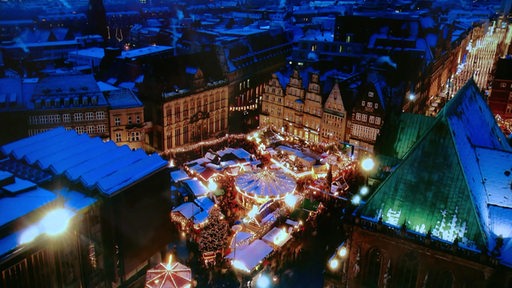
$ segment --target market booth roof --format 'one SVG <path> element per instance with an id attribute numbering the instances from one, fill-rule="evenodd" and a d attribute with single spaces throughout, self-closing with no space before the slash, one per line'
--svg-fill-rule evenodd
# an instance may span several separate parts
<path id="1" fill-rule="evenodd" d="M 171 261 L 166 264 L 162 263 L 158 264 L 155 268 L 148 270 L 146 274 L 146 281 L 145 288 L 186 288 L 191 287 L 192 274 L 190 268 L 178 262 L 171 263 Z"/>
<path id="2" fill-rule="evenodd" d="M 295 179 L 281 171 L 256 170 L 247 172 L 236 177 L 235 184 L 239 191 L 252 198 L 276 198 L 280 199 L 290 193 L 294 192 L 296 185 Z"/>

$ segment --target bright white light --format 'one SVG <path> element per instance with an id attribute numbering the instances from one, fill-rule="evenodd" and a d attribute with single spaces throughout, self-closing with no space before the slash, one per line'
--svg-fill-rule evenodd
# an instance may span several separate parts
<path id="1" fill-rule="evenodd" d="M 330 269 L 334 271 L 335 270 L 337 270 L 340 264 L 338 259 L 334 258 L 330 259 L 328 264 Z"/>
<path id="2" fill-rule="evenodd" d="M 295 206 L 297 202 L 297 196 L 296 196 L 292 194 L 286 194 L 284 198 L 284 201 L 285 203 L 288 207 L 293 209 Z"/>
<path id="3" fill-rule="evenodd" d="M 363 170 L 368 171 L 372 170 L 374 168 L 375 164 L 374 160 L 371 158 L 366 158 L 361 162 L 361 166 Z"/>
<path id="4" fill-rule="evenodd" d="M 252 219 L 257 215 L 258 211 L 258 207 L 255 205 L 253 205 L 252 209 L 249 211 L 247 215 Z"/>
<path id="5" fill-rule="evenodd" d="M 369 188 L 367 186 L 363 186 L 362 188 L 361 186 L 360 193 L 362 196 L 366 196 L 369 192 Z"/>
<path id="6" fill-rule="evenodd" d="M 210 178 L 209 181 L 208 185 L 208 189 L 211 191 L 215 191 L 217 188 L 217 184 L 213 181 L 214 180 Z"/>
<path id="7" fill-rule="evenodd" d="M 361 197 L 359 195 L 355 195 L 352 199 L 352 201 L 351 199 L 352 204 L 357 205 L 359 205 L 361 200 Z"/>
<path id="8" fill-rule="evenodd" d="M 338 251 L 338 255 L 343 258 L 344 257 L 347 255 L 347 248 L 345 247 L 341 247 Z"/>
<path id="9" fill-rule="evenodd" d="M 232 266 L 235 268 L 246 272 L 250 272 L 248 268 L 246 267 L 245 263 L 244 263 L 241 261 L 236 259 L 232 261 Z"/>
<path id="10" fill-rule="evenodd" d="M 285 229 L 286 228 L 282 228 L 276 236 L 274 237 L 273 242 L 275 245 L 280 246 L 286 241 L 289 235 L 288 234 Z"/>
<path id="11" fill-rule="evenodd" d="M 270 287 L 271 283 L 271 281 L 268 275 L 264 274 L 261 274 L 258 278 L 256 282 L 256 287 L 259 288 L 265 288 Z"/>
<path id="12" fill-rule="evenodd" d="M 70 210 L 63 208 L 58 208 L 51 211 L 42 219 L 40 223 L 42 228 L 45 233 L 52 236 L 57 235 L 65 231 L 71 218 L 74 214 Z"/>
<path id="13" fill-rule="evenodd" d="M 408 98 L 410 101 L 414 101 L 415 100 L 415 96 L 412 92 L 411 94 L 409 94 Z"/>
<path id="14" fill-rule="evenodd" d="M 37 225 L 33 225 L 29 227 L 24 231 L 22 233 L 19 240 L 19 244 L 24 244 L 28 243 L 32 241 L 38 236 L 42 233 Z"/>

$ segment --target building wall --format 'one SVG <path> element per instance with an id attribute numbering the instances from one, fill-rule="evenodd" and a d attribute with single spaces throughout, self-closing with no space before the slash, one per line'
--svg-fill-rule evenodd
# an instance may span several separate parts
<path id="1" fill-rule="evenodd" d="M 350 125 L 350 143 L 357 147 L 360 147 L 371 152 L 382 127 L 384 123 L 385 110 L 383 106 L 381 94 L 382 92 L 378 90 L 374 84 L 370 82 L 363 90 L 358 102 L 356 102 L 352 110 Z"/>
<path id="2" fill-rule="evenodd" d="M 415 242 L 411 235 L 401 236 L 399 228 L 387 232 L 361 228 L 355 225 L 349 241 L 349 253 L 344 278 L 338 279 L 339 282 L 346 281 L 349 287 L 509 287 L 510 283 L 511 271 L 504 271 L 500 269 L 486 258 L 482 258 L 478 255 L 472 256 L 473 260 L 467 259 L 469 254 L 456 247 L 446 244 L 444 251 L 437 250 L 432 242 Z"/>
<path id="3" fill-rule="evenodd" d="M 488 99 L 489 106 L 493 114 L 495 115 L 499 114 L 503 119 L 507 119 L 512 117 L 512 80 L 504 79 L 494 79 L 493 84 L 491 95 Z"/>
<path id="4" fill-rule="evenodd" d="M 284 103 L 284 91 L 276 75 L 277 74 L 273 74 L 272 79 L 268 81 L 268 83 L 264 85 L 264 90 L 262 100 L 262 111 L 260 115 L 260 126 L 265 127 L 269 126 L 274 128 L 280 131 L 283 127 Z"/>
<path id="5" fill-rule="evenodd" d="M 304 128 L 305 132 L 304 139 L 307 141 L 318 142 L 320 138 L 319 137 L 323 110 L 322 105 L 322 98 L 320 86 L 319 76 L 320 75 L 316 74 L 309 75 L 310 79 L 305 95 L 304 108 Z"/>
<path id="6" fill-rule="evenodd" d="M 286 88 L 285 96 L 284 101 L 284 130 L 289 133 L 302 139 L 304 139 L 303 121 L 304 111 L 304 100 L 305 91 L 302 83 L 302 79 L 298 71 L 295 69 L 290 77 L 290 81 Z"/>
<path id="7" fill-rule="evenodd" d="M 347 112 L 344 107 L 338 83 L 336 82 L 334 86 L 325 103 L 322 118 L 320 138 L 321 142 L 345 141 L 345 133 L 347 122 Z"/>
<path id="8" fill-rule="evenodd" d="M 163 141 L 164 145 L 163 150 L 167 153 L 176 148 L 215 138 L 222 135 L 223 136 L 227 133 L 228 123 L 228 86 L 224 85 L 206 90 L 200 90 L 196 92 L 169 100 L 162 105 L 162 112 L 164 120 L 163 135 Z"/>
<path id="9" fill-rule="evenodd" d="M 142 148 L 145 140 L 144 115 L 143 107 L 113 109 L 109 111 L 110 139 L 120 146 L 123 145 L 127 145 L 132 149 Z"/>
<path id="10" fill-rule="evenodd" d="M 76 130 L 79 134 L 83 133 L 87 133 L 91 136 L 98 136 L 104 138 L 108 138 L 109 133 L 108 116 L 108 107 L 104 105 L 95 105 L 94 95 L 90 99 L 86 97 L 62 98 L 58 97 L 54 98 L 49 97 L 42 100 L 36 100 L 35 109 L 31 110 L 27 110 L 28 133 L 27 137 L 61 126 Z"/>

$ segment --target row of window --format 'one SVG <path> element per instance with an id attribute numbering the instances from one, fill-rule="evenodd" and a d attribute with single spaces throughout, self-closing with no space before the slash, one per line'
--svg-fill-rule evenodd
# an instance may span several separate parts
<path id="1" fill-rule="evenodd" d="M 168 149 L 186 144 L 193 142 L 198 142 L 204 140 L 218 132 L 225 130 L 227 123 L 225 114 L 220 117 L 215 117 L 215 119 L 210 118 L 208 122 L 192 124 L 174 128 L 173 135 L 171 135 L 171 131 L 167 132 L 166 141 L 167 139 L 166 148 Z M 172 143 L 172 139 L 174 139 L 174 144 Z"/>
<path id="2" fill-rule="evenodd" d="M 141 132 L 131 132 L 127 133 L 126 138 L 127 139 L 123 139 L 123 133 L 121 132 L 115 132 L 114 138 L 115 140 L 115 142 L 121 142 L 125 141 L 132 142 L 140 142 L 141 140 Z"/>
<path id="3" fill-rule="evenodd" d="M 75 131 L 76 130 L 78 134 L 88 133 L 89 134 L 98 134 L 105 133 L 106 131 L 106 125 L 100 125 L 92 126 L 94 125 L 90 125 L 88 126 L 79 126 L 75 127 Z"/>
<path id="4" fill-rule="evenodd" d="M 138 114 L 134 116 L 132 115 L 128 115 L 127 118 L 126 125 L 136 124 L 140 124 L 141 122 L 141 115 Z M 114 116 L 114 124 L 115 126 L 119 126 L 122 124 L 121 117 L 122 116 Z"/>
<path id="5" fill-rule="evenodd" d="M 189 101 L 185 101 L 182 103 L 177 102 L 166 110 L 167 117 L 173 117 L 177 121 L 181 121 L 182 119 L 186 119 L 194 115 L 199 111 L 206 112 L 212 112 L 226 107 L 228 102 L 224 99 L 221 100 L 219 95 L 215 101 L 208 102 L 208 98 L 202 99 L 200 98 L 196 100 L 192 99 Z"/>
<path id="6" fill-rule="evenodd" d="M 357 112 L 356 115 L 355 119 L 358 121 L 367 122 L 371 124 L 380 125 L 381 123 L 381 117 L 372 115 L 369 115 L 362 113 Z"/>
<path id="7" fill-rule="evenodd" d="M 362 99 L 361 105 L 362 107 L 373 108 L 377 109 L 379 108 L 379 104 L 377 103 L 369 102 L 371 101 L 366 102 L 363 100 Z"/>
<path id="8" fill-rule="evenodd" d="M 351 135 L 360 139 L 375 141 L 379 133 L 379 129 L 374 128 L 366 126 L 354 124 L 352 127 Z"/>
<path id="9" fill-rule="evenodd" d="M 77 113 L 69 114 L 68 113 L 64 114 L 38 115 L 30 116 L 29 119 L 29 125 L 47 124 L 70 123 L 72 118 L 74 122 L 86 121 L 105 120 L 106 116 L 105 111 L 98 111 L 94 112 Z"/>

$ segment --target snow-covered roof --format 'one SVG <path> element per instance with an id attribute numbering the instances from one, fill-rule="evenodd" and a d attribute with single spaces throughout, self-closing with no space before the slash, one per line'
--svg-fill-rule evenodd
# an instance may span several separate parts
<path id="1" fill-rule="evenodd" d="M 33 187 L 32 190 L 17 194 L 13 197 L 0 197 L 0 227 L 5 225 L 38 209 L 52 202 L 57 199 L 57 195 L 47 190 L 40 187 Z M 15 182 L 22 180 L 16 177 Z"/>
<path id="2" fill-rule="evenodd" d="M 200 181 L 197 179 L 187 179 L 182 181 L 182 183 L 197 197 L 206 195 L 209 191 L 207 187 Z"/>
<path id="3" fill-rule="evenodd" d="M 178 182 L 184 180 L 189 179 L 189 177 L 187 173 L 183 170 L 181 169 L 177 169 L 179 170 L 171 171 L 170 174 L 171 181 L 176 182 Z"/>
<path id="4" fill-rule="evenodd" d="M 186 219 L 190 219 L 195 215 L 201 212 L 201 208 L 198 206 L 193 202 L 186 202 L 171 210 L 173 211 L 172 212 L 178 213 L 178 212 L 182 214 Z"/>
<path id="5" fill-rule="evenodd" d="M 273 251 L 273 248 L 267 244 L 263 240 L 257 239 L 251 243 L 248 246 L 237 248 L 236 251 L 233 251 L 225 257 L 232 260 L 232 263 L 239 263 L 246 272 L 250 272 Z"/>
<path id="6" fill-rule="evenodd" d="M 282 228 L 273 227 L 269 232 L 262 237 L 262 241 L 263 240 L 268 243 L 268 244 L 278 246 L 276 247 L 281 247 L 293 237 L 289 234 Z"/>
<path id="7" fill-rule="evenodd" d="M 512 150 L 501 131 L 474 81 L 471 79 L 442 110 L 432 125 L 404 158 L 402 163 L 395 170 L 378 188 L 362 208 L 362 215 L 377 219 L 381 216 L 384 223 L 400 226 L 405 222 L 408 228 L 422 234 L 430 230 L 433 236 L 452 242 L 456 238 L 466 247 L 478 249 L 484 244 L 489 252 L 495 248 L 497 239 L 500 235 L 504 241 L 499 260 L 505 265 L 512 267 L 512 220 L 512 202 L 508 196 L 512 189 L 510 183 Z"/>
<path id="8" fill-rule="evenodd" d="M 204 210 L 208 212 L 212 209 L 215 204 L 211 199 L 205 196 L 201 196 L 203 197 L 199 197 L 194 200 L 195 203 Z"/>
<path id="9" fill-rule="evenodd" d="M 88 189 L 97 189 L 106 196 L 111 196 L 140 181 L 147 176 L 167 167 L 167 162 L 157 155 L 147 155 L 140 149 L 133 151 L 127 146 L 118 147 L 109 142 L 105 143 L 99 138 L 91 138 L 86 135 L 79 135 L 73 130 L 66 130 L 63 126 L 43 133 L 4 145 L 0 149 L 3 154 L 18 160 L 24 160 L 41 169 L 49 169 L 57 175 L 63 175 L 70 180 L 79 182 Z M 64 142 L 68 144 L 66 148 L 56 149 Z M 88 158 L 84 157 L 83 154 L 87 154 Z"/>

